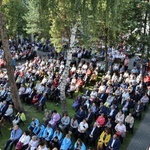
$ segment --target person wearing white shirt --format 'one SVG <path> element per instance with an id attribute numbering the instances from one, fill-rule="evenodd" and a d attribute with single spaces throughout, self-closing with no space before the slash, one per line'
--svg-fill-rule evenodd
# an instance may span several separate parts
<path id="1" fill-rule="evenodd" d="M 1 100 L 0 103 L 0 109 L 3 105 L 3 102 Z"/>
<path id="2" fill-rule="evenodd" d="M 6 91 L 6 88 L 2 87 L 0 94 L 0 97 L 2 97 Z"/>
<path id="3" fill-rule="evenodd" d="M 133 133 L 134 119 L 134 118 L 130 112 L 128 116 L 127 114 L 127 117 L 125 119 L 125 123 L 127 130 L 131 132 L 131 135 Z"/>
<path id="4" fill-rule="evenodd" d="M 74 73 L 76 71 L 76 67 L 73 63 L 73 67 L 72 65 L 70 72 L 71 70 L 71 73 Z"/>
<path id="5" fill-rule="evenodd" d="M 130 95 L 129 94 L 128 89 L 125 89 L 123 93 L 122 94 L 122 99 L 121 103 L 122 105 L 124 101 L 128 99 L 130 99 Z"/>
<path id="6" fill-rule="evenodd" d="M 116 123 L 123 122 L 124 122 L 125 115 L 124 115 L 122 110 L 120 110 L 115 117 L 115 121 Z"/>
<path id="7" fill-rule="evenodd" d="M 19 89 L 19 95 L 21 95 L 25 92 L 25 88 L 23 84 L 21 84 L 21 87 Z"/>
<path id="8" fill-rule="evenodd" d="M 83 140 L 86 132 L 88 128 L 89 127 L 87 122 L 86 119 L 83 119 L 82 123 L 81 121 L 78 127 L 78 133 L 77 134 L 78 138 L 81 138 Z"/>
<path id="9" fill-rule="evenodd" d="M 126 72 L 123 74 L 124 79 L 125 78 L 129 77 L 129 75 L 128 71 L 124 71 Z"/>
<path id="10" fill-rule="evenodd" d="M 33 150 L 34 150 L 38 147 L 39 141 L 37 136 L 32 136 L 32 137 L 28 144 L 27 150 L 30 150 L 28 149 Z"/>
<path id="11" fill-rule="evenodd" d="M 147 93 L 145 93 L 145 94 L 141 99 L 142 104 L 143 103 L 144 110 L 146 110 L 147 106 L 149 102 L 149 96 L 148 98 Z"/>
<path id="12" fill-rule="evenodd" d="M 96 98 L 98 93 L 97 93 L 96 89 L 93 89 L 93 90 L 90 95 L 90 101 L 94 101 Z"/>
<path id="13" fill-rule="evenodd" d="M 45 75 L 44 78 L 42 80 L 41 84 L 46 84 L 48 80 L 47 79 Z"/>
<path id="14" fill-rule="evenodd" d="M 20 100 L 21 98 L 23 102 L 25 102 L 25 98 L 27 98 L 30 94 L 32 91 L 31 87 L 28 85 L 28 86 L 25 90 L 25 92 L 20 95 Z"/>
<path id="15" fill-rule="evenodd" d="M 100 87 L 99 85 L 99 89 L 98 93 L 101 93 L 105 91 L 106 89 L 106 85 L 103 84 L 105 83 L 101 83 Z"/>
<path id="16" fill-rule="evenodd" d="M 71 84 L 74 83 L 72 84 L 76 84 L 77 79 L 75 78 L 77 77 L 73 77 L 71 80 Z"/>
<path id="17" fill-rule="evenodd" d="M 109 94 L 105 103 L 103 104 L 107 107 L 111 105 L 115 98 L 112 94 L 113 93 L 109 93 Z"/>
<path id="18" fill-rule="evenodd" d="M 111 79 L 111 81 L 112 81 L 116 82 L 118 78 L 116 74 L 117 73 L 114 73 Z"/>
<path id="19" fill-rule="evenodd" d="M 38 89 L 37 87 L 37 91 L 40 93 L 44 93 L 43 92 L 45 88 L 43 84 L 39 84 Z"/>
<path id="20" fill-rule="evenodd" d="M 10 104 L 7 109 L 5 113 L 2 117 L 0 121 L 1 122 L 2 122 L 9 119 L 10 117 L 13 113 L 13 105 Z"/>
<path id="21" fill-rule="evenodd" d="M 45 144 L 44 142 L 40 142 L 38 147 L 37 150 L 48 150 L 48 149 Z"/>
<path id="22" fill-rule="evenodd" d="M 123 138 L 125 138 L 126 134 L 126 127 L 123 123 L 123 122 L 120 121 L 115 127 L 116 135 L 117 133 L 120 139 L 121 143 L 123 143 Z"/>
<path id="23" fill-rule="evenodd" d="M 76 85 L 73 83 L 71 84 L 70 85 L 70 86 L 68 90 L 67 89 L 67 94 L 70 95 L 68 96 L 72 98 L 74 93 L 76 89 Z"/>
<path id="24" fill-rule="evenodd" d="M 83 63 L 82 69 L 86 70 L 88 67 L 87 63 L 85 63 L 84 65 Z"/>
<path id="25" fill-rule="evenodd" d="M 61 123 L 59 124 L 59 128 L 63 130 L 62 131 L 68 127 L 69 127 L 70 122 L 70 118 L 67 113 L 65 114 L 64 115 L 61 119 Z"/>
<path id="26" fill-rule="evenodd" d="M 20 138 L 16 145 L 15 149 L 17 150 L 22 149 L 26 149 L 28 146 L 28 144 L 30 140 L 30 134 L 29 136 L 30 132 L 29 131 L 25 131 L 21 137 Z"/>

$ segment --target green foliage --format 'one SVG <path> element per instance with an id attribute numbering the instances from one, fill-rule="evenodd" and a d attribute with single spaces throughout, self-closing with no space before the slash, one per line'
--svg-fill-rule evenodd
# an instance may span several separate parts
<path id="1" fill-rule="evenodd" d="M 149 12 L 150 5 L 149 1 L 145 0 L 136 0 L 132 1 L 128 0 L 126 2 L 125 0 L 123 4 L 125 8 L 123 9 L 121 13 L 122 17 L 122 31 L 125 33 L 130 33 L 130 35 L 128 39 L 127 40 L 128 43 L 136 47 L 136 46 L 141 44 L 141 43 L 145 46 L 150 46 L 149 43 L 150 36 L 149 34 L 148 27 L 150 23 L 150 19 L 149 21 L 150 15 L 150 10 Z"/>
<path id="2" fill-rule="evenodd" d="M 41 33 L 41 31 L 39 27 L 40 21 L 40 14 L 39 9 L 40 5 L 39 4 L 39 0 L 36 1 L 32 0 L 28 0 L 27 2 L 27 6 L 26 6 L 28 10 L 29 11 L 25 14 L 24 18 L 26 21 L 27 22 L 26 27 L 25 29 L 28 34 L 32 34 L 30 33 L 34 34 L 37 33 Z"/>
<path id="3" fill-rule="evenodd" d="M 55 46 L 62 47 L 65 41 L 69 43 L 70 35 L 70 30 L 75 23 L 78 27 L 77 33 L 78 45 L 88 47 L 96 44 L 97 43 L 101 44 L 101 40 L 106 45 L 115 45 L 118 40 L 120 35 L 130 34 L 130 36 L 126 42 L 132 45 L 137 45 L 137 41 L 149 47 L 149 42 L 150 37 L 146 30 L 149 23 L 149 19 L 150 13 L 149 9 L 150 7 L 150 3 L 146 0 L 89 0 L 43 0 L 4 0 L 5 11 L 7 23 L 8 33 L 10 35 L 16 36 L 16 33 L 20 35 L 24 33 L 38 35 L 39 38 L 47 38 L 51 37 L 51 41 Z M 105 43 L 107 36 L 107 44 Z"/>
<path id="4" fill-rule="evenodd" d="M 3 2 L 4 12 L 5 14 L 7 27 L 8 33 L 9 36 L 13 36 L 13 37 L 17 35 L 21 35 L 25 33 L 24 32 L 23 28 L 24 28 L 26 23 L 24 19 L 23 20 L 23 16 L 26 12 L 26 9 L 22 3 L 22 1 L 20 0 L 8 0 Z"/>
<path id="5" fill-rule="evenodd" d="M 27 12 L 24 16 L 23 18 L 25 19 L 27 23 L 26 26 L 25 31 L 29 34 L 37 35 L 41 38 L 43 37 L 47 38 L 49 37 L 49 33 L 50 25 L 51 24 L 49 18 L 50 12 L 48 0 L 43 1 L 41 0 L 29 0 L 27 1 L 26 2 L 26 7 L 28 11 Z"/>

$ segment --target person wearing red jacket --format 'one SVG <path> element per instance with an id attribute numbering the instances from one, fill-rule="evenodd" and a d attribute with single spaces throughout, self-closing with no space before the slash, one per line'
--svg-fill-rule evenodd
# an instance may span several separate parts
<path id="1" fill-rule="evenodd" d="M 96 120 L 97 125 L 100 129 L 101 126 L 102 128 L 105 123 L 105 119 L 106 120 L 104 116 L 104 113 L 102 113 Z"/>

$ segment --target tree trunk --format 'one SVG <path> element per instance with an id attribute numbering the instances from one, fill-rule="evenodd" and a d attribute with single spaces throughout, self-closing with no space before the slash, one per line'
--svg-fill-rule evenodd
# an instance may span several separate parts
<path id="1" fill-rule="evenodd" d="M 108 56 L 107 52 L 108 54 L 107 46 L 108 40 L 107 35 L 108 37 L 107 33 L 108 35 L 108 28 L 106 26 L 105 31 L 105 73 L 107 71 L 108 67 L 108 60 L 107 57 L 108 59 L 107 55 Z"/>
<path id="2" fill-rule="evenodd" d="M 145 42 L 147 41 L 144 41 L 142 46 L 141 53 L 142 51 L 141 60 L 141 66 L 140 71 L 142 75 L 142 83 L 144 83 L 144 73 L 143 70 L 144 72 L 143 68 L 144 70 L 143 61 L 145 54 Z M 144 18 L 144 34 L 143 32 L 144 36 L 147 36 L 146 30 L 147 26 L 147 21 L 148 13 L 146 10 Z M 144 38 L 144 40 L 145 40 L 145 39 Z"/>
<path id="3" fill-rule="evenodd" d="M 18 90 L 16 84 L 14 76 L 14 69 L 12 65 L 12 61 L 11 63 L 12 60 L 10 50 L 9 51 L 8 39 L 6 31 L 5 21 L 4 19 L 4 15 L 1 11 L 0 14 L 0 30 L 1 34 L 2 42 L 4 53 L 4 58 L 6 62 L 6 66 L 8 78 L 9 81 L 12 94 L 12 97 L 15 109 L 17 110 L 15 111 L 19 111 L 23 110 L 23 108 L 18 94 Z M 2 6 L 2 0 L 0 0 L 0 6 Z"/>
<path id="4" fill-rule="evenodd" d="M 60 97 L 62 110 L 62 114 L 67 113 L 67 109 L 66 96 L 65 90 L 67 82 L 67 79 L 69 75 L 70 65 L 70 64 L 72 60 L 72 49 L 74 46 L 75 40 L 75 36 L 77 28 L 75 25 L 71 30 L 70 45 L 69 50 L 67 52 L 67 58 L 66 63 L 62 76 L 62 80 L 60 86 Z"/>
<path id="5" fill-rule="evenodd" d="M 33 44 L 34 40 L 34 34 L 32 32 L 31 37 L 31 41 Z"/>

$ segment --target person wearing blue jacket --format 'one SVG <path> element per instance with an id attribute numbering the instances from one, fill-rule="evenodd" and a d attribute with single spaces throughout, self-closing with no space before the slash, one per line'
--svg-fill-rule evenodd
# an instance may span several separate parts
<path id="1" fill-rule="evenodd" d="M 117 135 L 115 133 L 112 138 L 110 140 L 108 144 L 108 148 L 107 146 L 106 150 L 119 150 L 120 144 L 120 140 L 119 140 Z"/>
<path id="2" fill-rule="evenodd" d="M 74 150 L 86 150 L 86 146 L 85 145 L 80 138 L 78 138 L 74 145 Z"/>
<path id="3" fill-rule="evenodd" d="M 69 150 L 71 148 L 72 144 L 71 138 L 69 134 L 66 134 L 65 138 L 63 140 L 61 145 L 60 150 Z"/>
<path id="4" fill-rule="evenodd" d="M 50 124 L 47 124 L 47 125 L 43 133 L 42 137 L 48 142 L 51 140 L 53 133 L 53 129 Z"/>
<path id="5" fill-rule="evenodd" d="M 63 137 L 63 135 L 59 128 L 57 128 L 53 135 L 51 140 L 53 140 L 56 136 L 58 138 L 59 144 L 61 144 Z"/>
<path id="6" fill-rule="evenodd" d="M 34 128 L 39 126 L 40 122 L 37 118 L 32 118 L 32 120 L 28 127 L 28 130 L 32 132 L 33 132 Z"/>
<path id="7" fill-rule="evenodd" d="M 22 130 L 20 129 L 18 125 L 15 125 L 13 128 L 12 132 L 11 130 L 10 138 L 6 143 L 4 147 L 4 150 L 7 150 L 9 146 L 9 150 L 12 150 L 14 145 L 17 143 L 22 134 Z"/>
<path id="8" fill-rule="evenodd" d="M 40 125 L 40 129 L 37 136 L 39 137 L 37 138 L 42 138 L 45 128 L 45 125 L 41 124 L 43 125 Z"/>

